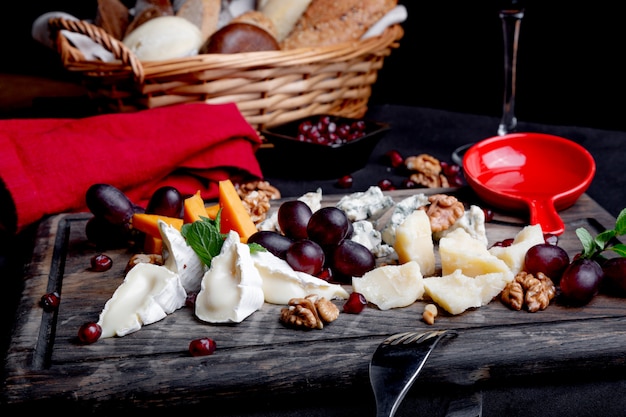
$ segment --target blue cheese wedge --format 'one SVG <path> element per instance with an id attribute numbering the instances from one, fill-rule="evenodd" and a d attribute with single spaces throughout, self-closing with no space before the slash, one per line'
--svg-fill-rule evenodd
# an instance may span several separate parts
<path id="1" fill-rule="evenodd" d="M 372 223 L 367 220 L 361 220 L 353 223 L 353 233 L 350 239 L 361 244 L 370 250 L 374 256 L 378 258 L 395 256 L 396 254 L 394 248 L 382 242 L 381 232 L 375 229 Z"/>
<path id="2" fill-rule="evenodd" d="M 396 236 L 396 228 L 403 223 L 406 218 L 417 209 L 430 204 L 428 197 L 424 193 L 419 193 L 404 199 L 397 203 L 394 208 L 391 216 L 387 224 L 382 229 L 382 238 L 384 242 L 392 246 L 394 245 Z"/>
<path id="3" fill-rule="evenodd" d="M 263 306 L 264 299 L 261 276 L 257 270 L 251 257 L 249 246 L 240 242 L 239 234 L 234 231 L 230 231 L 223 244 L 220 254 L 213 258 L 210 267 L 202 278 L 201 288 L 196 298 L 195 307 L 195 314 L 202 321 L 213 323 L 225 323 L 230 322 L 239 323 Z"/>
<path id="4" fill-rule="evenodd" d="M 102 328 L 101 338 L 107 338 L 115 336 L 122 336 L 140 330 L 142 326 L 151 324 L 159 321 L 183 306 L 186 300 L 186 293 L 180 282 L 178 275 L 170 270 L 163 266 L 147 263 L 139 263 L 128 272 L 123 282 L 116 290 L 113 295 L 106 303 L 99 317 L 98 323 Z"/>
<path id="5" fill-rule="evenodd" d="M 263 283 L 263 291 L 266 302 L 273 304 L 288 304 L 289 300 L 293 298 L 303 298 L 308 295 L 315 294 L 319 297 L 323 297 L 327 299 L 347 299 L 349 295 L 347 291 L 340 285 L 330 283 L 314 276 L 294 270 L 287 262 L 269 252 L 255 252 L 252 256 L 255 265 L 261 276 Z"/>
<path id="6" fill-rule="evenodd" d="M 200 284 L 203 276 L 206 271 L 206 267 L 197 254 L 188 244 L 178 229 L 160 220 L 158 222 L 163 242 L 163 247 L 162 254 L 165 267 L 178 274 L 182 285 L 187 293 L 197 293 L 200 289 Z"/>
<path id="7" fill-rule="evenodd" d="M 358 192 L 342 197 L 336 205 L 336 207 L 344 211 L 349 219 L 353 222 L 367 219 L 373 221 L 380 217 L 388 209 L 394 205 L 394 201 L 392 197 L 384 195 L 379 186 L 372 186 L 364 192 Z"/>

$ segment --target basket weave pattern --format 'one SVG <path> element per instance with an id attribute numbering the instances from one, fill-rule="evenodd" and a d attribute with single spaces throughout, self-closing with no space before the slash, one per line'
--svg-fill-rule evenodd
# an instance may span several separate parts
<path id="1" fill-rule="evenodd" d="M 385 59 L 398 44 L 404 33 L 400 25 L 391 26 L 380 36 L 360 41 L 314 48 L 302 48 L 290 50 L 253 52 L 233 54 L 202 54 L 190 57 L 154 62 L 140 62 L 126 46 L 102 29 L 88 22 L 55 18 L 50 21 L 50 29 L 58 31 L 56 36 L 57 48 L 64 66 L 67 70 L 80 73 L 91 98 L 101 103 L 110 111 L 123 112 L 187 102 L 202 101 L 212 104 L 235 102 L 242 114 L 251 125 L 258 129 L 270 127 L 312 115 L 326 113 L 346 117 L 361 117 L 365 114 L 372 87 Z M 61 29 L 85 35 L 112 53 L 117 60 L 113 62 L 90 61 L 61 34 Z"/>

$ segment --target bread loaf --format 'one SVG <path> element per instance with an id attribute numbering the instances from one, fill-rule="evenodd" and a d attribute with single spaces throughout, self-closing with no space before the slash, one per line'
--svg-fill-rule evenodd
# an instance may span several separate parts
<path id="1" fill-rule="evenodd" d="M 278 41 L 278 33 L 276 28 L 272 20 L 268 18 L 265 14 L 259 11 L 254 10 L 250 10 L 232 19 L 229 23 L 246 23 L 250 24 L 255 25 L 265 30 L 271 34 Z"/>
<path id="2" fill-rule="evenodd" d="M 369 28 L 397 5 L 397 0 L 312 0 L 310 5 L 296 24 L 294 28 L 281 44 L 281 49 L 292 49 L 302 47 L 324 46 L 344 42 L 358 40 Z"/>
<path id="3" fill-rule="evenodd" d="M 186 0 L 176 12 L 176 16 L 181 17 L 186 19 L 198 27 L 202 35 L 202 44 L 218 29 L 218 23 L 221 7 L 221 0 Z"/>
<path id="4" fill-rule="evenodd" d="M 196 55 L 202 43 L 202 35 L 199 29 L 192 23 L 182 17 L 174 16 L 161 16 L 150 20 L 140 26 L 124 38 L 123 42 L 137 57 L 140 61 L 155 61 Z"/>
<path id="5" fill-rule="evenodd" d="M 103 29 L 113 37 L 118 40 L 122 39 L 126 33 L 126 29 L 129 24 L 130 18 L 128 8 L 119 0 L 98 0 L 96 17 L 94 21 L 95 24 Z"/>
<path id="6" fill-rule="evenodd" d="M 311 3 L 311 0 L 267 0 L 259 5 L 259 11 L 261 12 L 271 20 L 276 28 L 276 37 L 279 42 L 283 41 L 293 29 L 296 23 L 300 18 Z"/>

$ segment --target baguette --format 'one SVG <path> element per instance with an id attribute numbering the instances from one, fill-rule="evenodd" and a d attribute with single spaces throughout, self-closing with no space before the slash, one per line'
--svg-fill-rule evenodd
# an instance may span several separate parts
<path id="1" fill-rule="evenodd" d="M 181 17 L 186 19 L 198 27 L 202 35 L 202 41 L 205 42 L 218 28 L 218 21 L 221 9 L 221 0 L 186 0 L 176 12 L 176 16 Z"/>
<path id="2" fill-rule="evenodd" d="M 313 0 L 288 36 L 281 42 L 281 49 L 291 49 L 305 47 L 325 46 L 344 42 L 358 40 L 369 28 L 397 5 L 397 0 Z"/>

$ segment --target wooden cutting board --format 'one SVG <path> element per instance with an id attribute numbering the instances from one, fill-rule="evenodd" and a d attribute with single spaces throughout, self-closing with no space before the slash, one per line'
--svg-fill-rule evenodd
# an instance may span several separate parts
<path id="1" fill-rule="evenodd" d="M 358 315 L 344 314 L 321 330 L 295 330 L 279 324 L 279 311 L 283 306 L 267 304 L 240 324 L 212 325 L 195 320 L 191 309 L 184 307 L 162 320 L 124 337 L 101 340 L 91 345 L 80 345 L 75 341 L 80 324 L 96 320 L 102 308 L 123 279 L 123 271 L 131 254 L 128 250 L 106 251 L 115 266 L 105 273 L 89 272 L 89 260 L 97 252 L 87 243 L 84 231 L 89 214 L 62 214 L 47 219 L 40 226 L 26 280 L 7 357 L 2 403 L 13 407 L 61 404 L 65 407 L 119 409 L 127 407 L 186 406 L 197 404 L 263 404 L 271 400 L 306 393 L 306 398 L 322 398 L 329 393 L 350 393 L 363 401 L 373 401 L 368 376 L 369 361 L 377 346 L 392 333 L 420 330 L 455 329 L 457 335 L 436 348 L 415 385 L 453 387 L 492 383 L 513 378 L 568 376 L 578 372 L 605 377 L 626 372 L 626 299 L 599 295 L 585 307 L 566 307 L 554 302 L 546 310 L 533 313 L 511 310 L 496 300 L 486 306 L 452 317 L 441 310 L 434 325 L 429 326 L 421 320 L 424 302 L 419 301 L 409 307 L 382 311 L 370 306 Z M 561 213 L 567 230 L 560 238 L 560 244 L 572 256 L 582 248 L 574 230 L 582 226 L 595 233 L 614 226 L 615 218 L 584 194 L 574 206 Z M 490 243 L 514 236 L 526 224 L 522 217 L 497 214 L 494 222 L 486 225 Z M 217 350 L 211 357 L 191 357 L 188 352 L 189 341 L 206 335 L 217 342 Z M 45 312 L 38 304 L 42 295 L 56 289 L 61 291 L 61 305 L 56 313 Z M 415 192 L 404 190 L 390 193 L 397 201 Z M 457 194 L 461 201 L 471 203 L 473 195 L 466 190 Z M 324 205 L 334 204 L 341 195 L 324 196 Z M 419 190 L 430 194 L 443 190 Z"/>

